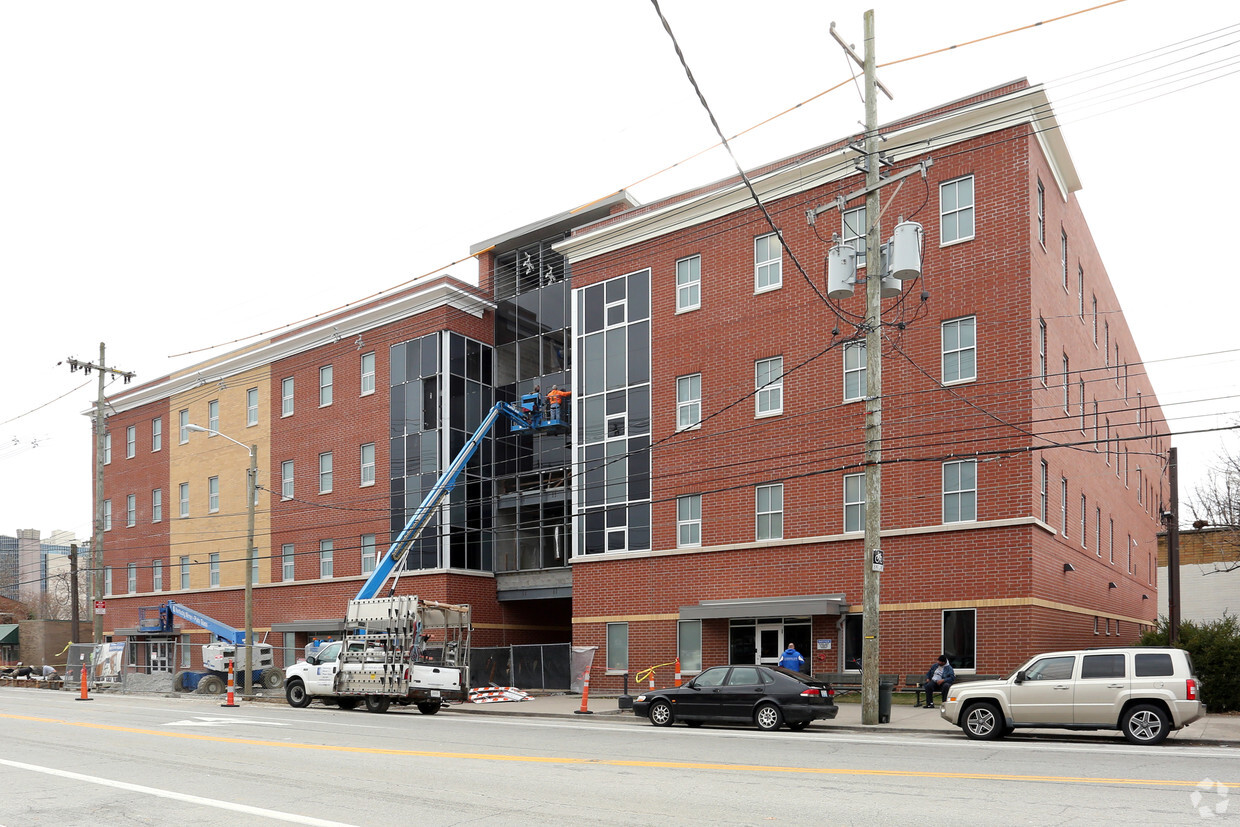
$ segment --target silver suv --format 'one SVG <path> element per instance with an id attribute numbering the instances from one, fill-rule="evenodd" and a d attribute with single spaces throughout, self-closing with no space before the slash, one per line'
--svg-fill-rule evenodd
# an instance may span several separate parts
<path id="1" fill-rule="evenodd" d="M 1085 730 L 1120 729 L 1131 744 L 1158 744 L 1172 731 L 1188 725 L 1205 713 L 1200 698 L 1200 681 L 1195 677 L 1189 653 L 1177 648 L 1129 647 L 1054 652 L 1035 656 L 1005 680 L 968 682 L 952 686 L 940 717 L 961 728 L 969 738 L 985 740 L 1001 738 L 1017 727 Z"/>

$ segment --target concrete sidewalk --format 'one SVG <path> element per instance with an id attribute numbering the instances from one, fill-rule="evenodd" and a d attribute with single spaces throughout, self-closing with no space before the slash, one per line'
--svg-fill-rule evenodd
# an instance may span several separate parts
<path id="1" fill-rule="evenodd" d="M 650 725 L 646 719 L 636 717 L 631 710 L 620 710 L 616 697 L 591 697 L 586 705 L 590 714 L 580 714 L 582 700 L 580 695 L 562 694 L 539 694 L 526 701 L 452 704 L 446 712 L 476 715 L 569 718 L 580 720 L 600 719 L 646 725 Z M 940 715 L 938 709 L 931 710 L 904 705 L 892 705 L 890 724 L 868 726 L 861 723 L 861 703 L 842 702 L 838 704 L 839 712 L 835 720 L 815 722 L 812 727 L 867 732 L 938 733 L 964 737 L 959 728 L 949 725 Z M 1240 715 L 1207 715 L 1183 729 L 1170 734 L 1169 740 L 1215 745 L 1240 745 Z M 1079 732 L 1064 730 L 1018 730 L 1018 735 L 1036 735 L 1058 738 L 1093 738 L 1123 743 L 1123 737 L 1116 731 Z"/>

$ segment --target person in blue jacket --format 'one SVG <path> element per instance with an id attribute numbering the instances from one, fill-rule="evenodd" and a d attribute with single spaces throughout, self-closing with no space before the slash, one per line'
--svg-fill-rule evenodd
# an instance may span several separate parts
<path id="1" fill-rule="evenodd" d="M 787 647 L 779 658 L 778 665 L 787 669 L 798 672 L 802 671 L 805 661 L 804 657 L 797 651 L 793 643 L 788 643 Z"/>
<path id="2" fill-rule="evenodd" d="M 944 654 L 939 656 L 936 663 L 931 666 L 927 673 L 924 688 L 926 696 L 926 708 L 934 709 L 934 698 L 936 691 L 940 692 L 944 703 L 946 701 L 947 693 L 955 678 L 954 670 L 948 661 L 948 657 Z"/>

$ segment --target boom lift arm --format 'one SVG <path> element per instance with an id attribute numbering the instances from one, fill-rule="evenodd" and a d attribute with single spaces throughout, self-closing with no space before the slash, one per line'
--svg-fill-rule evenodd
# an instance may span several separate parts
<path id="1" fill-rule="evenodd" d="M 140 610 L 139 628 L 145 632 L 154 631 L 168 633 L 173 631 L 172 615 L 174 615 L 210 631 L 219 640 L 238 646 L 245 645 L 245 636 L 244 632 L 179 603 L 170 600 L 158 607 L 159 613 L 158 621 L 154 622 L 146 618 L 145 607 Z"/>

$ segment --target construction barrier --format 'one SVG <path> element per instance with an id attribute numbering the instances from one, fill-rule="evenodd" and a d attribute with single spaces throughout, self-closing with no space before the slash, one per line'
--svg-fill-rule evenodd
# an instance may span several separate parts
<path id="1" fill-rule="evenodd" d="M 226 696 L 226 703 L 220 705 L 223 707 L 236 707 L 240 705 L 235 703 L 235 697 L 234 692 L 235 688 L 234 679 L 234 662 L 229 659 L 228 664 L 227 693 Z"/>
<path id="2" fill-rule="evenodd" d="M 682 684 L 682 680 L 680 659 L 678 657 L 675 662 L 675 667 L 674 686 L 679 688 Z"/>
<path id="3" fill-rule="evenodd" d="M 584 675 L 584 681 L 581 708 L 575 711 L 575 714 L 593 714 L 588 708 L 588 700 L 590 681 L 590 673 L 588 669 Z"/>
<path id="4" fill-rule="evenodd" d="M 534 699 L 531 695 L 513 687 L 486 687 L 471 689 L 469 693 L 469 701 L 476 704 L 487 703 L 524 701 Z"/>

